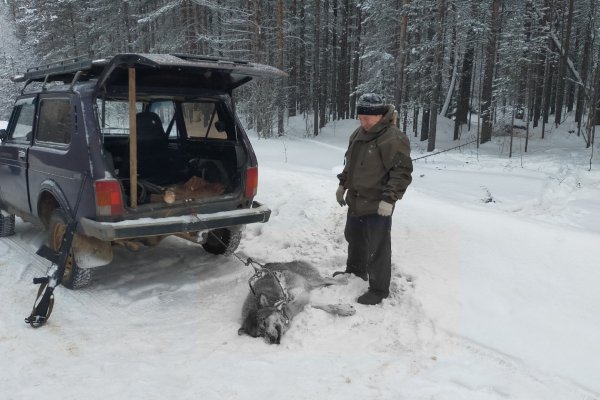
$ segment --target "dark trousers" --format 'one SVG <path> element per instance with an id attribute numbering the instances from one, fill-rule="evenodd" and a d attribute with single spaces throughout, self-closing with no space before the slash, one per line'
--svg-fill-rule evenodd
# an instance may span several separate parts
<path id="1" fill-rule="evenodd" d="M 368 274 L 369 290 L 377 292 L 385 296 L 389 295 L 389 290 L 391 275 L 391 226 L 392 218 L 375 214 L 362 216 L 347 216 L 345 231 L 345 238 L 348 243 L 348 258 L 346 271 L 365 278 Z"/>

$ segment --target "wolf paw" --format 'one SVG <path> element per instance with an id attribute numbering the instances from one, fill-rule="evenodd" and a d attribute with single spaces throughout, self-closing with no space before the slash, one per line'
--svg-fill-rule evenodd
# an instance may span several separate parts
<path id="1" fill-rule="evenodd" d="M 339 304 L 334 306 L 338 309 L 337 310 L 336 314 L 340 316 L 351 316 L 355 314 L 356 313 L 356 309 L 350 304 Z"/>
<path id="2" fill-rule="evenodd" d="M 320 309 L 334 315 L 343 316 L 353 316 L 356 312 L 355 308 L 350 304 L 310 304 L 314 308 Z"/>
<path id="3" fill-rule="evenodd" d="M 339 274 L 332 278 L 329 278 L 333 280 L 339 285 L 347 285 L 349 282 L 349 274 Z"/>

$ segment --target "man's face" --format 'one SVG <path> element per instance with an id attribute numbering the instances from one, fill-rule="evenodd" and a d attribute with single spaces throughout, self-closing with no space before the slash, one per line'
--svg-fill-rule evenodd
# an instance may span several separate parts
<path id="1" fill-rule="evenodd" d="M 358 117 L 361 126 L 364 130 L 368 130 L 376 124 L 382 119 L 383 115 L 371 115 L 359 114 Z"/>

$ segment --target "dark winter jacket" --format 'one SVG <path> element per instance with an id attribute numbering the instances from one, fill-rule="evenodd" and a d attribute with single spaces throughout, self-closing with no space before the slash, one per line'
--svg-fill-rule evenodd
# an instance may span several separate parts
<path id="1" fill-rule="evenodd" d="M 349 213 L 356 216 L 372 214 L 376 214 L 380 200 L 393 204 L 401 199 L 412 180 L 411 174 L 413 170 L 412 162 L 410 156 L 410 146 L 408 138 L 393 123 L 393 107 L 389 107 L 382 120 L 366 132 L 361 126 L 350 136 L 348 149 L 346 153 L 346 164 L 342 173 L 338 175 L 341 185 L 348 189 L 346 196 L 346 201 L 349 207 Z"/>

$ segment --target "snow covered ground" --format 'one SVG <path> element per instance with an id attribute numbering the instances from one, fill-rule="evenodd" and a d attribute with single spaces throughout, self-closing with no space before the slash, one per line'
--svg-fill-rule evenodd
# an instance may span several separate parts
<path id="1" fill-rule="evenodd" d="M 0 239 L 0 399 L 22 399 L 42 396 L 48 399 L 247 399 L 270 398 L 303 399 L 565 399 L 600 400 L 600 345 L 598 341 L 600 294 L 600 164 L 597 157 L 589 171 L 590 150 L 565 127 L 547 133 L 547 138 L 530 140 L 528 153 L 522 155 L 523 140 L 515 140 L 513 159 L 507 156 L 508 139 L 498 138 L 477 150 L 474 145 L 415 161 L 414 181 L 393 216 L 393 294 L 377 307 L 356 306 L 357 315 L 341 319 L 310 307 L 298 316 L 278 347 L 237 333 L 242 302 L 248 291 L 247 280 L 253 271 L 235 259 L 206 255 L 200 247 L 174 237 L 136 254 L 120 248 L 113 264 L 101 268 L 93 286 L 80 292 L 57 288 L 55 310 L 48 325 L 36 331 L 23 323 L 36 294 L 30 278 L 43 274 L 47 264 L 32 254 L 43 241 L 45 234 L 18 220 L 16 237 Z M 344 268 L 346 249 L 343 233 L 345 210 L 336 204 L 334 195 L 348 137 L 356 121 L 330 123 L 317 138 L 303 138 L 304 121 L 294 120 L 285 139 L 253 140 L 260 164 L 259 200 L 273 208 L 271 222 L 247 227 L 239 252 L 263 262 L 303 259 L 314 264 L 326 275 Z M 353 302 L 368 286 L 354 277 L 348 286 L 315 290 L 312 297 L 325 302 Z M 450 121 L 440 120 L 438 149 L 452 147 Z M 425 155 L 424 144 L 411 137 L 414 157 Z"/>

